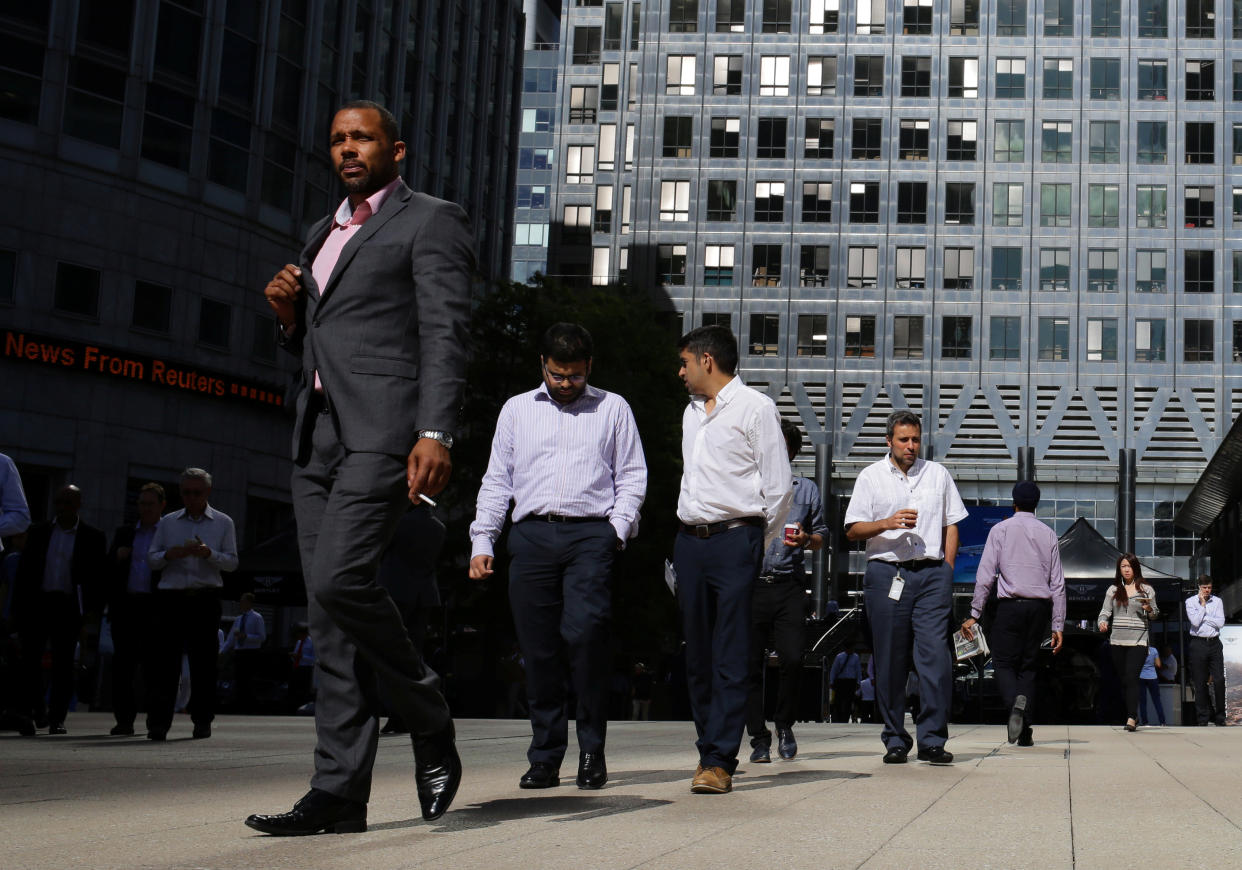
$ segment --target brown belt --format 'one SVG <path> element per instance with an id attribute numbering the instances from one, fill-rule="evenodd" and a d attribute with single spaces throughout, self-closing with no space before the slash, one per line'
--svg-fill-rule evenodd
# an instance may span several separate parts
<path id="1" fill-rule="evenodd" d="M 743 517 L 709 524 L 701 524 L 691 525 L 684 523 L 680 523 L 680 530 L 684 533 L 699 538 L 707 538 L 726 531 L 744 526 L 764 527 L 765 521 L 760 517 Z"/>

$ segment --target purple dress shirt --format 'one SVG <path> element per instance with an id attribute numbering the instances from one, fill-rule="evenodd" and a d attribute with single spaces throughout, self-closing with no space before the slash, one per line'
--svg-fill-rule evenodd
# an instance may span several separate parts
<path id="1" fill-rule="evenodd" d="M 971 608 L 971 617 L 979 618 L 992 588 L 999 574 L 999 598 L 1023 598 L 1052 600 L 1051 631 L 1063 631 L 1066 606 L 1065 583 L 1056 533 L 1031 512 L 1017 511 L 1013 516 L 996 525 L 989 533 L 977 572 L 975 590 Z"/>

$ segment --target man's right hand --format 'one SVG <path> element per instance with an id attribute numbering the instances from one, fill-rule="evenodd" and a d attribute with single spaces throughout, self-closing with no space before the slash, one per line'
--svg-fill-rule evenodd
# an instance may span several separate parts
<path id="1" fill-rule="evenodd" d="M 165 558 L 175 560 L 185 558 L 189 555 L 188 551 L 185 547 L 179 546 L 175 546 L 165 550 Z"/>
<path id="2" fill-rule="evenodd" d="M 908 529 L 913 529 L 916 523 L 918 514 L 917 510 L 911 509 L 902 509 L 884 521 L 887 530 Z"/>
<path id="3" fill-rule="evenodd" d="M 490 577 L 493 573 L 493 565 L 494 557 L 486 555 L 479 555 L 471 558 L 468 577 L 473 580 L 481 580 Z"/>
<path id="4" fill-rule="evenodd" d="M 299 267 L 287 263 L 272 279 L 264 290 L 265 297 L 282 325 L 287 328 L 295 324 L 296 320 L 295 304 L 302 291 L 301 277 L 303 272 Z"/>

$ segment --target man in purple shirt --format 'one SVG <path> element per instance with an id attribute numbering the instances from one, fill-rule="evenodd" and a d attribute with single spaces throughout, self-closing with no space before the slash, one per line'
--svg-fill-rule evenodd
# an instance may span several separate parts
<path id="1" fill-rule="evenodd" d="M 977 572 L 970 617 L 962 622 L 962 635 L 973 638 L 973 628 L 982 613 L 994 585 L 998 586 L 996 615 L 990 628 L 990 643 L 997 682 L 1004 703 L 1011 711 L 1008 723 L 1008 741 L 1023 746 L 1033 745 L 1031 723 L 1034 697 L 1036 659 L 1051 619 L 1051 644 L 1054 655 L 1060 650 L 1066 606 L 1065 583 L 1056 533 L 1033 515 L 1041 495 L 1034 481 L 1020 481 L 1013 489 L 1014 515 L 991 529 Z"/>
<path id="2" fill-rule="evenodd" d="M 577 699 L 577 737 L 580 751 L 577 784 L 581 789 L 599 789 L 607 780 L 604 750 L 611 665 L 608 644 L 610 616 L 610 578 L 615 554 L 637 533 L 639 510 L 645 496 L 647 469 L 631 407 L 620 397 L 588 385 L 593 347 L 591 335 L 579 324 L 559 323 L 549 328 L 543 338 L 540 388 L 508 399 L 499 415 L 487 470 L 477 497 L 476 519 L 471 526 L 472 554 L 468 576 L 477 581 L 493 575 L 494 544 L 501 532 L 511 500 L 514 504 L 508 546 L 510 556 L 509 593 L 517 637 L 525 661 L 532 739 L 528 752 L 529 768 L 518 787 L 537 790 L 557 786 L 568 739 L 567 686 L 571 680 Z"/>

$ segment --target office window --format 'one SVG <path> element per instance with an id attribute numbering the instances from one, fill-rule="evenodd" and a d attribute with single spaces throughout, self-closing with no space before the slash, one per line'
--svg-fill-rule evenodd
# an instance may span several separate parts
<path id="1" fill-rule="evenodd" d="M 929 144 L 930 122 L 926 120 L 908 119 L 902 119 L 899 123 L 899 159 L 906 160 L 927 160 L 929 156 Z"/>
<path id="2" fill-rule="evenodd" d="M 1214 186 L 1187 186 L 1185 190 L 1184 207 L 1185 218 L 1184 223 L 1185 228 L 1208 228 L 1214 226 L 1215 194 Z"/>
<path id="3" fill-rule="evenodd" d="M 1167 162 L 1167 122 L 1159 121 L 1138 121 L 1137 129 L 1136 162 L 1140 164 L 1162 164 Z"/>
<path id="4" fill-rule="evenodd" d="M 609 248 L 605 246 L 599 246 L 592 249 L 591 270 L 591 285 L 596 286 L 606 286 L 612 281 L 609 268 L 610 252 Z"/>
<path id="5" fill-rule="evenodd" d="M 698 0 L 669 0 L 669 32 L 693 33 L 697 31 L 698 11 Z"/>
<path id="6" fill-rule="evenodd" d="M 1090 98 L 1115 100 L 1120 98 L 1120 60 L 1116 58 L 1103 58 L 1093 57 L 1090 61 Z"/>
<path id="7" fill-rule="evenodd" d="M 926 287 L 926 247 L 898 247 L 896 251 L 895 272 L 895 285 L 899 288 L 920 289 Z"/>
<path id="8" fill-rule="evenodd" d="M 135 327 L 156 332 L 168 332 L 170 325 L 172 287 L 141 281 L 135 281 L 131 324 Z M 269 331 L 273 330 L 270 318 L 265 318 Z"/>
<path id="9" fill-rule="evenodd" d="M 1138 73 L 1138 80 L 1137 95 L 1139 100 L 1150 100 L 1163 101 L 1168 99 L 1168 65 L 1166 60 L 1139 60 L 1137 69 Z"/>
<path id="10" fill-rule="evenodd" d="M 711 221 L 736 221 L 737 184 L 736 180 L 709 179 L 707 183 L 707 213 L 706 220 Z"/>
<path id="11" fill-rule="evenodd" d="M 516 204 L 517 208 L 527 208 L 540 209 L 548 207 L 547 185 L 518 185 L 517 189 Z"/>
<path id="12" fill-rule="evenodd" d="M 696 55 L 671 55 L 667 57 L 666 70 L 666 94 L 687 96 L 695 94 L 695 79 Z"/>
<path id="13" fill-rule="evenodd" d="M 855 56 L 854 75 L 854 86 L 853 95 L 861 97 L 878 97 L 883 95 L 884 65 L 884 56 Z"/>
<path id="14" fill-rule="evenodd" d="M 1120 121 L 1091 121 L 1089 125 L 1089 162 L 1093 164 L 1118 164 L 1120 160 Z"/>
<path id="15" fill-rule="evenodd" d="M 802 219 L 805 222 L 830 222 L 832 218 L 832 182 L 803 182 Z"/>
<path id="16" fill-rule="evenodd" d="M 996 120 L 994 127 L 994 162 L 1001 163 L 1020 163 L 1024 161 L 1025 130 L 1025 122 L 1021 120 Z"/>
<path id="17" fill-rule="evenodd" d="M 1089 217 L 1088 226 L 1093 227 L 1115 228 L 1119 226 L 1119 186 L 1114 184 L 1089 184 L 1088 189 L 1088 209 Z"/>
<path id="18" fill-rule="evenodd" d="M 600 124 L 599 129 L 597 166 L 601 171 L 610 171 L 615 169 L 617 128 L 617 124 Z M 632 143 L 627 143 L 627 147 L 632 147 Z M 545 168 L 551 168 L 551 163 Z M 628 132 L 632 134 L 632 129 Z"/>
<path id="19" fill-rule="evenodd" d="M 1186 293 L 1214 293 L 1214 250 L 1184 250 L 1184 271 L 1185 281 L 1184 288 Z"/>
<path id="20" fill-rule="evenodd" d="M 775 314 L 751 313 L 750 318 L 750 335 L 749 354 L 753 356 L 779 356 L 779 315 Z"/>
<path id="21" fill-rule="evenodd" d="M 1136 253 L 1136 291 L 1147 293 L 1165 293 L 1167 288 L 1167 251 L 1163 250 L 1139 249 Z"/>
<path id="22" fill-rule="evenodd" d="M 897 224 L 925 224 L 927 220 L 927 182 L 898 182 L 897 213 Z"/>
<path id="23" fill-rule="evenodd" d="M 901 61 L 901 84 L 900 93 L 901 97 L 925 98 L 931 96 L 931 56 L 902 56 Z M 882 59 L 878 58 L 870 59 L 877 62 L 882 75 Z M 874 64 L 868 68 L 875 68 Z M 878 91 L 873 95 L 879 95 Z"/>
<path id="24" fill-rule="evenodd" d="M 952 98 L 962 98 L 973 99 L 978 97 L 978 84 L 979 62 L 977 58 L 965 57 L 949 57 L 949 73 L 948 96 Z"/>
<path id="25" fill-rule="evenodd" d="M 975 224 L 975 184 L 971 182 L 945 182 L 945 224 L 971 226 Z"/>
<path id="26" fill-rule="evenodd" d="M 591 215 L 592 207 L 588 204 L 565 204 L 563 208 L 561 238 L 562 244 L 577 245 L 584 245 L 589 243 L 592 221 Z"/>
<path id="27" fill-rule="evenodd" d="M 758 244 L 752 247 L 752 285 L 758 287 L 778 287 L 781 281 L 782 259 L 782 245 Z"/>
<path id="28" fill-rule="evenodd" d="M 808 57 L 806 85 L 806 92 L 808 96 L 835 96 L 837 92 L 838 60 L 836 56 Z"/>
<path id="29" fill-rule="evenodd" d="M 708 286 L 732 286 L 734 282 L 735 258 L 735 247 L 731 245 L 706 245 L 704 252 L 704 284 Z"/>
<path id="30" fill-rule="evenodd" d="M 1067 291 L 1071 289 L 1070 282 L 1070 250 L 1066 248 L 1041 248 L 1039 253 L 1040 259 L 1039 287 L 1040 291 Z"/>
<path id="31" fill-rule="evenodd" d="M 1019 360 L 1021 343 L 1021 318 L 1017 316 L 991 316 L 989 320 L 990 339 L 989 344 L 989 359 L 994 360 Z"/>
<path id="32" fill-rule="evenodd" d="M 1242 187 L 1232 187 L 1232 207 L 1233 225 L 1237 226 L 1242 224 Z"/>
<path id="33" fill-rule="evenodd" d="M 590 184 L 594 182 L 595 154 L 595 147 L 591 145 L 569 145 L 566 149 L 566 168 L 565 183 L 570 184 Z"/>
<path id="34" fill-rule="evenodd" d="M 686 285 L 687 249 L 686 244 L 659 244 L 657 248 L 657 272 L 659 283 L 666 285 Z"/>
<path id="35" fill-rule="evenodd" d="M 791 10 L 792 0 L 763 0 L 762 8 L 761 29 L 763 33 L 790 33 L 792 14 Z"/>
<path id="36" fill-rule="evenodd" d="M 946 247 L 944 251 L 943 274 L 943 288 L 948 289 L 973 289 L 974 283 L 974 248 L 968 247 Z"/>
<path id="37" fill-rule="evenodd" d="M 1186 38 L 1192 38 L 1211 39 L 1215 37 L 1215 0 L 1186 0 Z M 1235 17 L 1237 12 L 1237 7 L 1235 3 Z"/>
<path id="38" fill-rule="evenodd" d="M 834 119 L 818 118 L 807 118 L 805 124 L 805 143 L 804 154 L 805 158 L 824 159 L 832 159 L 834 155 L 834 137 L 835 123 Z"/>
<path id="39" fill-rule="evenodd" d="M 1166 321 L 1162 319 L 1144 319 L 1136 319 L 1135 326 L 1135 361 L 1142 362 L 1166 361 Z"/>
<path id="40" fill-rule="evenodd" d="M 1023 183 L 998 182 L 993 184 L 993 226 L 1023 226 Z"/>
<path id="41" fill-rule="evenodd" d="M 521 246 L 548 247 L 549 225 L 544 223 L 528 223 L 520 222 L 514 224 L 514 244 Z"/>
<path id="42" fill-rule="evenodd" d="M 825 34 L 838 32 L 839 22 L 839 6 L 840 0 L 810 0 L 810 6 L 808 18 L 808 32 L 812 34 Z"/>
<path id="43" fill-rule="evenodd" d="M 193 98 L 177 91 L 153 83 L 147 87 L 145 112 L 142 131 L 141 157 L 184 171 L 189 170 L 194 119 L 195 103 Z M 280 139 L 272 139 L 278 144 Z"/>
<path id="44" fill-rule="evenodd" d="M 996 32 L 998 36 L 1026 36 L 1027 6 L 1027 0 L 996 0 Z"/>
<path id="45" fill-rule="evenodd" d="M 783 159 L 786 155 L 786 117 L 766 117 L 758 119 L 758 130 L 756 156 L 761 159 Z"/>
<path id="46" fill-rule="evenodd" d="M 1026 63 L 1025 58 L 996 58 L 996 97 L 1000 99 L 1023 99 L 1025 95 Z"/>
<path id="47" fill-rule="evenodd" d="M 941 355 L 942 359 L 970 359 L 972 355 L 972 318 L 968 316 L 944 316 L 942 320 L 942 332 Z"/>
<path id="48" fill-rule="evenodd" d="M 1051 227 L 1069 227 L 1071 223 L 1072 193 L 1072 185 L 1067 183 L 1040 183 L 1040 225 Z"/>
<path id="49" fill-rule="evenodd" d="M 612 229 L 612 216 L 613 210 L 614 188 L 609 185 L 596 187 L 595 216 L 593 228 L 596 233 L 609 233 Z"/>
<path id="50" fill-rule="evenodd" d="M 1242 362 L 1242 321 L 1238 320 L 1234 320 L 1232 326 L 1232 361 L 1235 363 Z"/>
<path id="51" fill-rule="evenodd" d="M 1086 357 L 1087 361 L 1116 361 L 1118 346 L 1117 318 L 1087 318 L 1087 338 Z"/>
<path id="52" fill-rule="evenodd" d="M 946 160 L 975 161 L 977 154 L 977 121 L 955 120 L 947 121 Z"/>
<path id="53" fill-rule="evenodd" d="M 882 152 L 882 118 L 854 118 L 852 124 L 851 159 L 860 160 L 880 159 Z"/>
<path id="54" fill-rule="evenodd" d="M 711 118 L 709 146 L 709 156 L 721 158 L 735 158 L 739 157 L 740 123 L 740 118 L 718 118 Z"/>
<path id="55" fill-rule="evenodd" d="M 661 181 L 660 190 L 660 221 L 669 221 L 686 222 L 689 218 L 690 181 Z"/>
<path id="56" fill-rule="evenodd" d="M 1232 293 L 1242 293 L 1242 251 L 1232 251 Z"/>
<path id="57" fill-rule="evenodd" d="M 1242 124 L 1235 124 L 1232 128 L 1232 140 L 1233 144 L 1232 151 L 1234 165 L 1238 165 L 1242 164 Z"/>
<path id="58" fill-rule="evenodd" d="M 850 223 L 878 223 L 879 207 L 879 182 L 850 182 Z"/>
<path id="59" fill-rule="evenodd" d="M 716 32 L 734 32 L 741 33 L 745 31 L 745 0 L 715 0 L 716 10 Z"/>
<path id="60" fill-rule="evenodd" d="M 856 33 L 867 35 L 877 35 L 885 33 L 885 0 L 855 0 L 856 8 Z"/>
<path id="61" fill-rule="evenodd" d="M 519 169 L 551 170 L 554 166 L 554 150 L 550 148 L 541 148 L 521 147 L 519 151 L 519 160 L 518 165 Z"/>
<path id="62" fill-rule="evenodd" d="M 1041 161 L 1047 163 L 1071 163 L 1073 158 L 1072 147 L 1072 123 L 1068 121 L 1043 121 L 1042 126 Z"/>
<path id="63" fill-rule="evenodd" d="M 203 297 L 200 301 L 200 306 L 198 332 L 198 339 L 200 343 L 223 349 L 227 349 L 230 345 L 231 307 L 223 302 Z"/>
<path id="64" fill-rule="evenodd" d="M 722 326 L 728 329 L 732 330 L 731 315 L 726 312 L 703 312 L 700 325 L 705 326 Z"/>
<path id="65" fill-rule="evenodd" d="M 950 24 L 949 31 L 950 35 L 969 36 L 979 34 L 979 0 L 950 0 Z"/>
<path id="66" fill-rule="evenodd" d="M 718 95 L 740 95 L 742 91 L 742 55 L 716 55 L 713 60 L 713 94 Z"/>
<path id="67" fill-rule="evenodd" d="M 1073 36 L 1074 0 L 1045 0 L 1044 36 L 1068 37 Z"/>
<path id="68" fill-rule="evenodd" d="M 785 200 L 785 182 L 756 182 L 754 190 L 754 220 L 758 222 L 780 222 L 785 220 L 784 206 Z"/>
<path id="69" fill-rule="evenodd" d="M 669 158 L 688 158 L 692 156 L 693 129 L 693 117 L 685 116 L 666 116 L 664 120 L 664 131 L 662 156 Z"/>
<path id="70" fill-rule="evenodd" d="M 59 311 L 94 318 L 98 316 L 98 308 L 101 274 L 99 270 L 68 263 L 57 263 L 56 280 L 53 303 L 54 308 Z"/>
<path id="71" fill-rule="evenodd" d="M 632 185 L 623 185 L 622 189 L 621 210 L 621 234 L 626 235 L 631 232 L 632 224 Z M 623 253 L 628 257 L 628 246 Z"/>
<path id="72" fill-rule="evenodd" d="M 789 70 L 790 58 L 786 56 L 762 56 L 760 63 L 760 96 L 789 96 Z"/>
<path id="73" fill-rule="evenodd" d="M 820 314 L 804 314 L 798 316 L 797 357 L 825 357 L 827 346 L 827 316 Z"/>
<path id="74" fill-rule="evenodd" d="M 17 256 L 16 251 L 0 249 L 0 303 L 11 303 L 15 301 L 16 293 L 16 278 Z"/>
<path id="75" fill-rule="evenodd" d="M 1069 58 L 1048 58 L 1043 61 L 1043 99 L 1073 99 L 1073 60 Z"/>
<path id="76" fill-rule="evenodd" d="M 570 90 L 570 100 L 569 123 L 596 123 L 599 101 L 599 90 L 597 86 L 572 86 Z"/>
<path id="77" fill-rule="evenodd" d="M 126 71 L 75 57 L 70 64 L 63 118 L 63 129 L 66 134 L 112 148 L 120 148 L 122 119 L 125 101 Z M 2 74 L 6 82 L 5 90 L 10 91 L 16 75 L 7 71 Z M 243 121 L 243 127 L 246 140 L 242 148 L 249 149 L 250 126 Z M 13 58 L 9 57 L 2 61 L 6 66 L 15 64 Z M 14 44 L 6 41 L 6 49 Z M 5 100 L 13 100 L 11 92 Z M 0 113 L 9 114 L 0 108 Z"/>
<path id="78" fill-rule="evenodd" d="M 616 111 L 618 104 L 620 65 L 616 63 L 605 63 L 602 67 L 599 108 L 603 111 Z"/>
<path id="79" fill-rule="evenodd" d="M 1185 163 L 1190 164 L 1214 164 L 1214 123 L 1188 122 L 1185 125 Z"/>
<path id="80" fill-rule="evenodd" d="M 924 359 L 924 343 L 923 316 L 894 316 L 894 325 L 892 355 L 894 359 Z"/>
<path id="81" fill-rule="evenodd" d="M 1087 288 L 1089 292 L 1118 292 L 1119 262 L 1119 249 L 1088 249 L 1088 284 Z"/>
<path id="82" fill-rule="evenodd" d="M 928 35 L 932 34 L 933 12 L 932 0 L 903 0 L 903 20 L 902 33 L 910 35 Z"/>
<path id="83" fill-rule="evenodd" d="M 830 283 L 831 247 L 826 245 L 813 246 L 809 245 L 802 245 L 800 252 L 800 261 L 799 280 L 800 286 L 827 287 Z"/>
<path id="84" fill-rule="evenodd" d="M 574 28 L 573 36 L 572 63 L 577 64 L 591 64 L 598 63 L 600 59 L 601 41 L 602 35 L 600 27 L 588 27 L 578 26 Z"/>
<path id="85" fill-rule="evenodd" d="M 605 16 L 604 20 L 603 49 L 616 51 L 621 49 L 622 45 L 623 15 L 623 4 L 619 2 L 610 2 L 605 4 Z M 631 17 L 632 30 L 636 21 Z M 633 34 L 630 42 L 633 43 Z"/>
<path id="86" fill-rule="evenodd" d="M 878 248 L 874 246 L 849 246 L 847 253 L 847 288 L 873 288 L 877 287 L 878 265 Z"/>
<path id="87" fill-rule="evenodd" d="M 1214 78 L 1215 63 L 1211 60 L 1186 60 L 1185 65 L 1185 87 L 1186 99 L 1192 101 L 1214 101 L 1215 85 Z"/>
<path id="88" fill-rule="evenodd" d="M 1022 276 L 1022 249 L 1018 247 L 992 247 L 992 268 L 991 289 L 1000 291 L 1013 290 L 1021 290 L 1023 285 Z"/>
<path id="89" fill-rule="evenodd" d="M 1121 34 L 1121 0 L 1091 0 L 1091 36 L 1101 38 L 1118 38 Z"/>
<path id="90" fill-rule="evenodd" d="M 1184 323 L 1183 358 L 1185 362 L 1212 362 L 1214 358 L 1214 343 L 1213 330 L 1214 322 L 1209 319 L 1193 319 L 1187 318 Z"/>
<path id="91" fill-rule="evenodd" d="M 1138 37 L 1143 38 L 1168 38 L 1168 0 L 1137 0 L 1138 12 Z"/>
<path id="92" fill-rule="evenodd" d="M 522 113 L 522 121 L 521 132 L 549 132 L 554 129 L 553 114 L 551 109 L 524 109 Z"/>
<path id="93" fill-rule="evenodd" d="M 843 356 L 847 358 L 875 358 L 875 316 L 848 315 L 845 319 L 844 351 Z"/>
<path id="94" fill-rule="evenodd" d="M 1069 318 L 1063 317 L 1039 317 L 1038 322 L 1038 359 L 1043 360 L 1062 361 L 1070 359 L 1069 340 Z"/>

